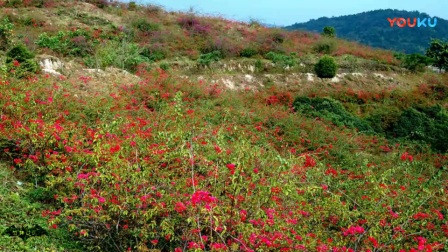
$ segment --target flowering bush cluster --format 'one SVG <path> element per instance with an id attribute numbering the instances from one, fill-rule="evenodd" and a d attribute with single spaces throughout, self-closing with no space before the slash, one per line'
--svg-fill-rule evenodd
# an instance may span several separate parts
<path id="1" fill-rule="evenodd" d="M 48 221 L 48 230 L 67 230 L 89 249 L 112 251 L 156 249 L 167 251 L 231 251 L 373 251 L 377 250 L 428 251 L 443 250 L 448 238 L 446 214 L 446 156 L 423 154 L 397 145 L 391 146 L 386 140 L 373 136 L 354 134 L 354 130 L 340 128 L 293 112 L 289 95 L 276 91 L 277 101 L 264 91 L 254 93 L 212 92 L 202 83 L 186 83 L 160 71 L 141 73 L 144 82 L 119 85 L 113 93 L 99 93 L 89 97 L 75 96 L 79 87 L 88 84 L 57 81 L 39 77 L 22 80 L 2 80 L 0 87 L 0 130 L 4 154 L 2 158 L 17 175 L 50 193 L 53 197 L 45 199 L 48 208 L 41 213 Z"/>

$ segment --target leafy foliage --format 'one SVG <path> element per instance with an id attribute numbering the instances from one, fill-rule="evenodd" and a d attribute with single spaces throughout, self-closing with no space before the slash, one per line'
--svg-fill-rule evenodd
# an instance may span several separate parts
<path id="1" fill-rule="evenodd" d="M 28 50 L 28 48 L 22 44 L 13 47 L 8 51 L 6 55 L 7 71 L 12 72 L 14 76 L 18 78 L 22 78 L 27 77 L 38 72 L 40 68 L 38 64 L 34 59 L 34 54 Z"/>
<path id="2" fill-rule="evenodd" d="M 222 55 L 220 51 L 216 51 L 208 53 L 204 54 L 201 54 L 197 62 L 198 62 L 199 65 L 204 66 L 208 66 L 213 62 L 219 61 L 222 57 Z"/>
<path id="3" fill-rule="evenodd" d="M 93 52 L 93 42 L 91 37 L 89 33 L 81 29 L 76 29 L 78 30 L 68 32 L 60 31 L 55 35 L 51 36 L 46 33 L 41 34 L 36 42 L 37 45 L 44 48 L 48 48 L 54 51 L 66 55 L 85 57 Z"/>
<path id="4" fill-rule="evenodd" d="M 314 51 L 318 53 L 325 54 L 331 54 L 335 51 L 337 47 L 336 42 L 332 39 L 327 39 L 329 38 L 318 41 L 313 47 Z"/>
<path id="5" fill-rule="evenodd" d="M 425 71 L 425 67 L 431 64 L 432 60 L 430 58 L 420 54 L 412 54 L 408 55 L 400 55 L 396 56 L 402 61 L 402 66 L 409 70 L 413 72 L 423 72 Z"/>
<path id="6" fill-rule="evenodd" d="M 333 99 L 329 98 L 322 98 L 318 97 L 314 98 L 304 97 L 297 97 L 294 101 L 293 106 L 295 110 L 301 113 L 314 117 L 319 117 L 330 121 L 335 124 L 339 126 L 345 126 L 357 129 L 364 132 L 371 132 L 372 130 L 369 124 L 348 112 L 341 103 Z"/>
<path id="7" fill-rule="evenodd" d="M 327 26 L 323 28 L 322 35 L 328 37 L 335 37 L 336 35 L 336 31 L 334 27 L 330 26 Z"/>
<path id="8" fill-rule="evenodd" d="M 430 144 L 434 150 L 441 152 L 448 152 L 448 145 L 446 144 L 448 140 L 448 114 L 446 110 L 439 106 L 433 106 L 435 107 L 419 108 L 411 108 L 404 111 L 395 124 L 391 132 L 396 137 L 420 141 Z"/>
<path id="9" fill-rule="evenodd" d="M 426 52 L 426 55 L 433 60 L 433 64 L 437 67 L 441 69 L 444 69 L 448 71 L 448 41 L 444 42 L 440 40 L 434 39 L 436 40 L 432 40 Z"/>
<path id="10" fill-rule="evenodd" d="M 13 28 L 13 24 L 9 21 L 8 17 L 6 17 L 1 20 L 0 21 L 0 50 L 4 50 L 7 49 L 8 45 L 10 44 L 10 40 L 11 34 Z"/>
<path id="11" fill-rule="evenodd" d="M 134 43 L 124 41 L 114 41 L 107 43 L 99 48 L 94 57 L 89 58 L 87 62 L 88 65 L 94 67 L 106 68 L 107 67 L 112 66 L 127 70 L 134 72 L 137 70 L 137 66 L 143 63 L 148 62 L 159 59 L 163 55 L 153 54 L 149 53 Z"/>
<path id="12" fill-rule="evenodd" d="M 274 63 L 281 67 L 287 67 L 285 66 L 291 67 L 295 66 L 297 63 L 297 59 L 293 56 L 295 55 L 289 55 L 289 56 L 282 53 L 272 52 L 270 52 L 265 55 L 265 58 L 270 60 Z"/>
<path id="13" fill-rule="evenodd" d="M 249 47 L 244 49 L 240 52 L 240 56 L 243 57 L 249 58 L 254 56 L 258 54 L 258 51 L 256 49 Z"/>
<path id="14" fill-rule="evenodd" d="M 318 62 L 315 66 L 314 69 L 318 77 L 323 78 L 332 78 L 337 75 L 336 74 L 338 67 L 333 57 L 327 56 L 323 56 Z"/>
<path id="15" fill-rule="evenodd" d="M 2 206 L 0 209 L 0 251 L 64 251 L 82 251 L 82 247 L 69 236 L 68 232 L 48 228 L 46 219 L 42 217 L 42 213 L 45 209 L 43 204 L 28 199 L 26 193 L 30 185 L 26 183 L 15 181 L 14 177 L 3 164 L 0 164 L 0 198 L 2 201 Z"/>
<path id="16" fill-rule="evenodd" d="M 160 30 L 160 26 L 157 24 L 151 23 L 149 22 L 145 19 L 138 19 L 137 21 L 133 22 L 133 26 L 137 28 L 139 31 L 147 33 L 156 31 Z"/>
<path id="17" fill-rule="evenodd" d="M 157 49 L 153 49 L 148 47 L 144 47 L 139 54 L 151 61 L 158 61 L 162 60 L 166 58 L 166 54 L 165 51 Z"/>

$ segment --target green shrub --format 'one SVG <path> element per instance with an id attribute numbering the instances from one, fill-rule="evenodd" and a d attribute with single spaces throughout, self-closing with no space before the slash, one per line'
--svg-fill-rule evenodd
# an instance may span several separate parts
<path id="1" fill-rule="evenodd" d="M 30 184 L 23 182 L 20 186 L 16 184 L 16 180 L 14 176 L 4 164 L 0 162 L 0 197 L 2 206 L 0 209 L 0 235 L 0 251 L 85 251 L 79 243 L 68 230 L 56 229 L 49 229 L 47 219 L 41 215 L 50 206 L 37 202 L 30 201 L 28 197 L 30 188 L 34 187 L 34 183 Z M 50 196 L 54 200 L 54 194 Z"/>
<path id="2" fill-rule="evenodd" d="M 7 17 L 6 17 L 0 21 L 0 50 L 6 50 L 10 42 L 11 33 L 13 28 L 13 24 L 11 23 Z"/>
<path id="3" fill-rule="evenodd" d="M 214 51 L 214 52 L 203 54 L 201 54 L 198 60 L 198 64 L 204 66 L 209 66 L 212 62 L 219 61 L 221 58 L 222 60 L 222 55 L 220 51 Z"/>
<path id="4" fill-rule="evenodd" d="M 366 119 L 366 121 L 370 124 L 374 131 L 378 133 L 383 135 L 385 134 L 393 128 L 393 126 L 397 121 L 401 114 L 401 110 L 395 107 L 390 106 L 383 110 L 381 109 L 377 109 L 369 115 Z"/>
<path id="5" fill-rule="evenodd" d="M 323 78 L 332 78 L 336 76 L 336 74 L 338 67 L 333 57 L 327 56 L 323 56 L 315 66 L 314 69 L 318 77 Z"/>
<path id="6" fill-rule="evenodd" d="M 147 33 L 160 30 L 160 26 L 161 25 L 148 22 L 146 19 L 140 19 L 136 21 L 131 24 L 140 31 L 143 32 Z"/>
<path id="7" fill-rule="evenodd" d="M 412 140 L 421 141 L 430 144 L 433 149 L 437 151 L 444 152 L 448 152 L 448 114 L 446 110 L 439 106 L 432 106 L 434 107 L 420 108 L 409 108 L 402 113 L 397 122 L 393 125 L 393 129 L 389 133 L 390 136 Z"/>
<path id="8" fill-rule="evenodd" d="M 24 240 L 34 236 L 39 236 L 46 235 L 49 233 L 40 226 L 35 224 L 35 225 L 30 227 L 28 226 L 17 226 L 13 225 L 8 227 L 2 234 L 2 235 L 13 236 L 17 236 Z"/>
<path id="9" fill-rule="evenodd" d="M 42 202 L 48 203 L 54 200 L 54 192 L 47 188 L 39 187 L 32 189 L 27 192 L 27 198 L 32 202 Z"/>
<path id="10" fill-rule="evenodd" d="M 271 52 L 273 51 L 269 52 L 265 55 L 265 58 L 270 60 L 274 63 L 282 67 L 286 67 L 287 66 L 292 67 L 296 65 L 297 63 L 297 62 L 296 58 L 292 55 L 288 56 L 281 53 Z"/>
<path id="11" fill-rule="evenodd" d="M 336 36 L 336 32 L 334 27 L 328 26 L 324 27 L 323 30 L 322 35 L 325 36 L 330 37 L 334 37 Z"/>
<path id="12" fill-rule="evenodd" d="M 243 49 L 240 53 L 241 58 L 242 57 L 246 57 L 249 58 L 254 56 L 258 54 L 258 51 L 256 49 L 252 48 L 247 48 Z"/>
<path id="13" fill-rule="evenodd" d="M 20 45 L 15 46 L 8 51 L 6 55 L 8 57 L 7 58 L 6 62 L 9 63 L 13 61 L 13 60 L 17 60 L 19 62 L 23 62 L 29 59 L 32 59 L 36 56 L 26 48 L 27 47 L 22 44 L 18 44 Z"/>
<path id="14" fill-rule="evenodd" d="M 255 63 L 255 69 L 259 72 L 263 70 L 264 70 L 264 66 L 263 62 L 259 59 L 257 59 Z"/>
<path id="15" fill-rule="evenodd" d="M 426 66 L 427 66 L 431 63 L 431 59 L 423 55 L 417 54 L 409 54 L 411 55 L 406 55 L 402 60 L 402 66 L 407 69 L 413 72 L 424 72 Z"/>
<path id="16" fill-rule="evenodd" d="M 146 47 L 141 50 L 140 55 L 149 59 L 149 60 L 154 62 L 162 60 L 166 58 L 166 54 L 165 51 L 160 50 L 156 49 L 153 49 Z"/>
<path id="17" fill-rule="evenodd" d="M 104 68 L 109 66 L 113 66 L 133 72 L 137 71 L 137 66 L 142 63 L 146 62 L 150 62 L 149 58 L 142 54 L 143 49 L 138 46 L 138 44 L 133 43 L 112 41 L 100 47 L 95 55 L 95 59 L 90 61 L 91 63 L 95 63 L 99 65 L 99 67 Z"/>
<path id="18" fill-rule="evenodd" d="M 61 31 L 57 34 L 53 36 L 49 36 L 46 32 L 39 35 L 38 39 L 35 43 L 39 46 L 44 48 L 48 48 L 54 51 L 66 55 L 85 57 L 93 52 L 93 43 L 90 35 L 87 31 L 81 30 L 77 30 L 73 31 L 65 32 Z"/>
<path id="19" fill-rule="evenodd" d="M 137 10 L 137 6 L 138 7 L 135 1 L 130 1 L 128 4 L 128 10 L 134 11 Z"/>
<path id="20" fill-rule="evenodd" d="M 337 47 L 335 41 L 332 39 L 323 39 L 318 42 L 313 46 L 313 50 L 317 53 L 326 54 L 331 54 L 335 51 Z"/>
<path id="21" fill-rule="evenodd" d="M 40 70 L 38 63 L 34 59 L 34 54 L 27 49 L 24 45 L 20 44 L 13 47 L 7 52 L 6 57 L 7 71 L 12 73 L 15 77 L 20 78 L 24 78 L 36 73 Z"/>
<path id="22" fill-rule="evenodd" d="M 293 103 L 293 106 L 296 111 L 312 117 L 318 117 L 330 121 L 336 125 L 341 126 L 346 126 L 350 128 L 356 128 L 361 131 L 366 132 L 373 132 L 369 124 L 365 121 L 355 116 L 348 112 L 340 102 L 329 98 L 322 98 L 318 97 L 314 98 L 304 97 L 297 97 Z"/>
<path id="23" fill-rule="evenodd" d="M 165 71 L 169 70 L 170 66 L 168 63 L 162 63 L 158 66 L 163 70 Z"/>

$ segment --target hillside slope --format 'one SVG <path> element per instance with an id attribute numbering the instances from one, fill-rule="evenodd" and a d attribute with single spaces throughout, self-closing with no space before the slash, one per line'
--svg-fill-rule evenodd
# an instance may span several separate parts
<path id="1" fill-rule="evenodd" d="M 432 18 L 428 14 L 415 11 L 412 12 L 399 10 L 385 9 L 387 10 L 378 10 L 337 17 L 324 17 L 303 23 L 298 23 L 285 27 L 287 30 L 304 30 L 317 32 L 321 32 L 325 26 L 334 26 L 339 37 L 359 42 L 374 47 L 388 49 L 408 53 L 424 53 L 431 39 L 448 39 L 448 21 L 437 16 L 437 25 L 433 28 L 424 27 L 418 28 L 410 28 L 406 26 L 405 28 L 399 28 L 396 24 L 392 29 L 386 18 L 422 18 Z"/>
<path id="2" fill-rule="evenodd" d="M 448 74 L 431 72 L 427 67 L 416 73 L 406 70 L 392 52 L 336 38 L 325 38 L 313 33 L 266 28 L 256 23 L 249 24 L 191 13 L 168 12 L 155 6 L 142 6 L 104 1 L 8 1 L 1 1 L 0 35 L 6 42 L 0 52 L 0 219 L 0 251 L 176 251 L 396 251 L 444 251 L 448 242 L 447 210 L 448 202 Z M 334 78 L 318 78 L 314 68 L 321 58 L 331 55 L 339 67 Z"/>

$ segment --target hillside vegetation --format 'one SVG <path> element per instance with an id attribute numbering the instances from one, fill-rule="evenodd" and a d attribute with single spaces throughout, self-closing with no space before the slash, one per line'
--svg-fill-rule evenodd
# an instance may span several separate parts
<path id="1" fill-rule="evenodd" d="M 158 7 L 96 1 L 35 1 L 1 0 L 0 37 L 4 41 L 0 56 L 0 251 L 381 251 L 445 251 L 448 242 L 447 199 L 448 182 L 448 75 L 424 69 L 410 72 L 391 51 L 375 49 L 352 42 L 305 32 L 292 32 L 191 13 L 168 12 Z"/>

